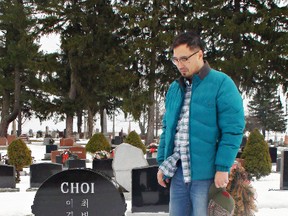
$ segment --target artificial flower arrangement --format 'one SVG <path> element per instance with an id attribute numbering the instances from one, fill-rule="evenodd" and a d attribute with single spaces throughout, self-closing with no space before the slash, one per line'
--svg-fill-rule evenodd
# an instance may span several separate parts
<path id="1" fill-rule="evenodd" d="M 149 153 L 153 153 L 157 152 L 158 148 L 158 144 L 156 143 L 150 143 L 147 148 L 149 151 Z"/>
<path id="2" fill-rule="evenodd" d="M 109 152 L 105 150 L 100 150 L 102 151 L 96 151 L 94 154 L 93 160 L 94 159 L 102 160 L 104 159 L 108 159 L 113 157 L 113 151 Z"/>
<path id="3" fill-rule="evenodd" d="M 61 154 L 62 158 L 62 162 L 63 164 L 68 160 L 71 155 L 71 152 L 69 150 L 66 150 Z"/>
<path id="4" fill-rule="evenodd" d="M 227 186 L 227 191 L 231 194 L 235 201 L 235 210 L 234 215 L 236 216 L 245 215 L 250 216 L 255 215 L 255 212 L 257 212 L 257 206 L 255 202 L 256 202 L 257 195 L 255 190 L 252 185 L 248 177 L 248 173 L 244 170 L 246 169 L 241 165 L 242 164 L 238 162 L 232 166 L 231 171 L 229 177 L 229 182 Z"/>

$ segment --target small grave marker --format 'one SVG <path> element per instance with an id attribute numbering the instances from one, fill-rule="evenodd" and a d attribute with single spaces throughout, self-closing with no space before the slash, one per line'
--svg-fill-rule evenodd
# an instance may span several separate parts
<path id="1" fill-rule="evenodd" d="M 8 165 L 4 165 L 0 164 L 0 191 L 19 191 L 19 188 L 16 188 L 15 168 L 14 166 Z"/>
<path id="2" fill-rule="evenodd" d="M 38 163 L 30 165 L 30 188 L 35 188 L 40 187 L 40 186 L 46 179 L 55 174 L 61 171 L 62 171 L 62 166 L 61 164 L 53 163 Z"/>
<path id="3" fill-rule="evenodd" d="M 132 169 L 132 207 L 131 212 L 143 212 L 150 213 L 155 212 L 153 213 L 160 212 L 169 212 L 169 183 L 167 188 L 162 187 L 158 184 L 157 179 L 158 165 L 152 166 Z"/>

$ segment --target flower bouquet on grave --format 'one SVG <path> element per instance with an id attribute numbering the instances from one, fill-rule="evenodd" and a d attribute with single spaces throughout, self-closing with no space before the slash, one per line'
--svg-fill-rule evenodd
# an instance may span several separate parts
<path id="1" fill-rule="evenodd" d="M 66 161 L 67 161 L 72 154 L 71 153 L 69 150 L 65 150 L 61 155 L 63 165 Z"/>
<path id="2" fill-rule="evenodd" d="M 101 151 L 96 151 L 94 154 L 93 159 L 99 160 L 103 160 L 112 158 L 112 157 L 111 153 L 105 150 L 99 150 Z"/>
<path id="3" fill-rule="evenodd" d="M 158 149 L 158 144 L 156 143 L 150 143 L 147 148 L 149 152 L 149 153 L 153 154 L 151 153 L 156 153 Z"/>

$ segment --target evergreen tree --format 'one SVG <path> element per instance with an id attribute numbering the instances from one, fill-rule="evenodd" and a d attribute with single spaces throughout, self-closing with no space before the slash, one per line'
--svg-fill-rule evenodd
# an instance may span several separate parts
<path id="1" fill-rule="evenodd" d="M 26 166 L 27 166 L 31 165 L 32 161 L 31 151 L 27 146 L 24 141 L 20 139 L 15 139 L 17 140 L 12 141 L 10 145 L 8 147 L 7 151 L 10 165 L 14 165 L 16 170 L 16 181 L 17 183 L 20 182 L 20 171 Z"/>
<path id="2" fill-rule="evenodd" d="M 179 2 L 173 3 L 170 1 L 164 1 L 160 2 L 155 0 L 151 1 L 145 0 L 144 1 L 136 0 L 132 1 L 118 1 L 117 8 L 122 19 L 123 27 L 120 32 L 124 39 L 125 47 L 127 47 L 128 57 L 125 63 L 132 76 L 134 77 L 132 84 L 125 92 L 123 109 L 125 113 L 130 113 L 136 121 L 140 121 L 140 116 L 148 116 L 143 122 L 147 122 L 147 133 L 145 143 L 151 143 L 154 138 L 155 112 L 155 91 L 159 92 L 163 94 L 169 82 L 179 74 L 172 69 L 173 66 L 169 59 L 170 55 L 170 51 L 169 47 L 172 41 L 175 32 L 170 30 L 169 22 L 175 19 L 177 9 Z"/>
<path id="3" fill-rule="evenodd" d="M 1 104 L 2 102 L 1 111 L 0 136 L 6 136 L 8 127 L 11 122 L 17 118 L 18 114 L 25 111 L 24 103 L 25 104 L 27 100 L 32 100 L 31 93 L 36 91 L 37 87 L 35 86 L 39 86 L 40 81 L 36 75 L 39 69 L 38 61 L 41 57 L 41 55 L 38 51 L 39 46 L 35 42 L 37 36 L 33 31 L 36 22 L 33 13 L 33 8 L 31 5 L 30 1 L 23 1 L 19 0 L 17 1 L 0 1 L 0 28 L 1 32 L 0 39 L 0 84 Z"/>
<path id="4" fill-rule="evenodd" d="M 250 134 L 249 136 L 243 152 L 241 156 L 241 158 L 245 160 L 244 162 L 244 166 L 245 170 L 249 173 L 250 177 L 256 177 L 257 180 L 264 176 L 270 175 L 272 166 L 271 159 L 269 152 L 269 148 L 267 143 L 265 142 L 264 138 L 260 133 L 258 129 L 254 129 Z"/>
<path id="5" fill-rule="evenodd" d="M 285 122 L 285 118 L 283 109 L 281 101 L 279 96 L 277 96 L 277 89 L 268 85 L 262 87 L 257 89 L 252 99 L 248 105 L 250 116 L 255 119 L 260 126 L 263 136 L 265 137 L 267 131 L 284 132 L 286 127 Z"/>
<path id="6" fill-rule="evenodd" d="M 86 151 L 91 153 L 93 154 L 97 151 L 105 150 L 106 151 L 110 152 L 111 148 L 111 146 L 106 138 L 103 133 L 95 133 L 88 142 L 86 146 L 85 147 Z"/>
<path id="7" fill-rule="evenodd" d="M 131 52 L 129 61 L 131 71 L 139 79 L 135 79 L 135 86 L 131 86 L 132 94 L 125 100 L 130 105 L 124 106 L 124 111 L 131 113 L 136 120 L 149 108 L 148 119 L 151 115 L 155 99 L 152 91 L 166 92 L 167 86 L 178 74 L 169 61 L 169 47 L 174 36 L 181 31 L 195 29 L 202 37 L 206 44 L 207 49 L 205 58 L 213 68 L 223 71 L 232 77 L 238 87 L 244 92 L 249 92 L 252 88 L 261 86 L 264 78 L 271 83 L 282 83 L 287 85 L 287 77 L 286 73 L 287 63 L 287 58 L 284 57 L 287 52 L 287 33 L 286 29 L 287 7 L 276 4 L 272 0 L 266 1 L 245 1 L 241 0 L 231 1 L 203 1 L 199 0 L 193 1 L 162 1 L 160 8 L 155 1 L 119 1 L 119 10 L 125 27 L 123 32 L 128 33 L 124 37 Z M 148 127 L 151 132 L 151 124 Z M 148 137 L 152 137 L 148 131 Z"/>
<path id="8" fill-rule="evenodd" d="M 241 0 L 229 1 L 223 0 L 221 1 L 194 1 L 195 9 L 194 13 L 196 16 L 191 16 L 191 23 L 196 27 L 201 23 L 200 29 L 207 46 L 207 59 L 211 65 L 215 68 L 223 71 L 232 77 L 238 87 L 243 91 L 248 92 L 254 88 L 262 85 L 263 79 L 271 83 L 286 83 L 287 77 L 287 52 L 288 48 L 287 44 L 287 6 L 276 4 L 274 0 L 262 1 L 247 1 Z"/>
<path id="9" fill-rule="evenodd" d="M 140 137 L 136 132 L 137 131 L 131 131 L 125 139 L 124 142 L 129 144 L 133 145 L 133 146 L 138 148 L 141 149 L 144 155 L 146 154 L 146 147 L 143 143 Z"/>
<path id="10" fill-rule="evenodd" d="M 45 14 L 44 18 L 38 21 L 43 25 L 41 30 L 45 33 L 52 31 L 57 32 L 61 37 L 61 44 L 62 56 L 61 61 L 63 64 L 64 71 L 59 71 L 58 75 L 62 83 L 62 90 L 59 99 L 55 101 L 60 106 L 59 113 L 66 113 L 66 127 L 68 136 L 72 135 L 73 117 L 76 113 L 82 113 L 82 110 L 88 110 L 89 116 L 90 134 L 92 134 L 93 128 L 93 117 L 98 111 L 101 116 L 101 126 L 103 126 L 103 111 L 106 110 L 108 115 L 118 107 L 122 90 L 125 86 L 125 74 L 128 74 L 121 65 L 122 52 L 119 48 L 119 39 L 117 35 L 117 26 L 118 21 L 110 1 L 99 0 L 75 1 L 64 0 L 66 1 L 51 1 L 45 2 L 37 0 L 38 10 Z"/>

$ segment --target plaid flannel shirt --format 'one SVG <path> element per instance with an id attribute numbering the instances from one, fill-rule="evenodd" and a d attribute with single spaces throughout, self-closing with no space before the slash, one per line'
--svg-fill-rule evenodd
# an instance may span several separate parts
<path id="1" fill-rule="evenodd" d="M 192 85 L 190 85 L 187 80 L 186 83 L 186 89 L 184 102 L 182 107 L 176 130 L 178 131 L 175 135 L 175 142 L 174 153 L 165 160 L 159 167 L 159 168 L 163 173 L 166 178 L 170 178 L 173 177 L 177 169 L 177 165 L 176 165 L 178 160 L 181 159 L 181 163 L 183 172 L 184 182 L 186 183 L 191 182 L 190 165 L 189 142 L 189 111 L 191 96 Z"/>

